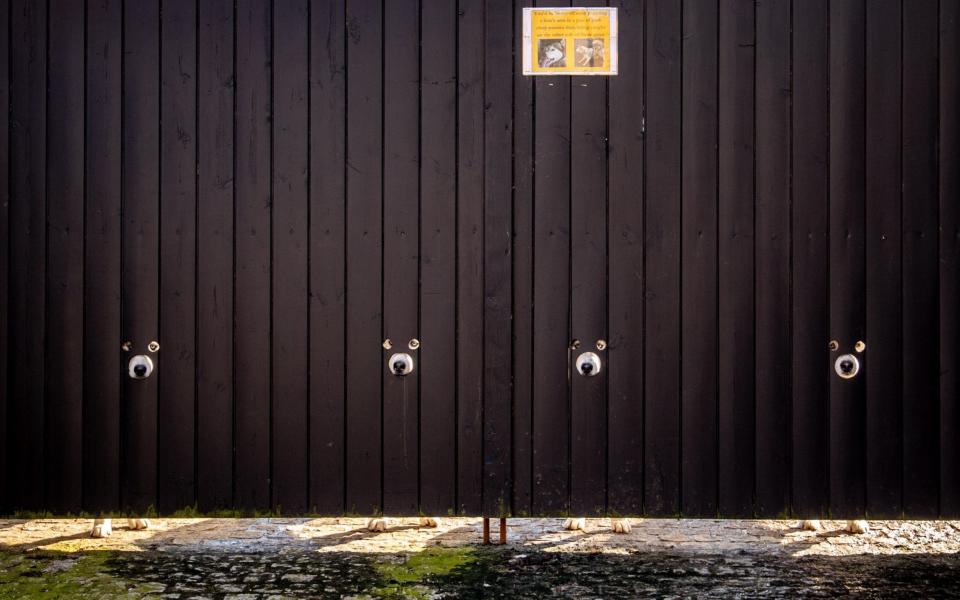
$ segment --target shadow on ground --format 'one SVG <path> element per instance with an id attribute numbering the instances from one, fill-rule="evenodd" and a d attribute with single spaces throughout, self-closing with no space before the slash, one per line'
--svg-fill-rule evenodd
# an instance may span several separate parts
<path id="1" fill-rule="evenodd" d="M 0 598 L 76 598 L 96 596 L 187 598 L 227 598 L 242 593 L 244 598 L 292 597 L 340 598 L 353 596 L 379 598 L 540 598 L 655 597 L 670 596 L 719 598 L 742 597 L 831 597 L 850 594 L 860 597 L 960 597 L 960 557 L 956 555 L 877 555 L 796 557 L 738 553 L 731 555 L 698 555 L 645 552 L 621 555 L 578 553 L 524 552 L 517 549 L 464 546 L 451 548 L 438 547 L 410 554 L 380 554 L 334 552 L 220 553 L 101 552 L 77 554 L 0 552 Z"/>
<path id="2" fill-rule="evenodd" d="M 960 554 L 955 553 L 956 524 L 878 522 L 869 536 L 848 536 L 830 529 L 815 535 L 782 522 L 746 521 L 714 522 L 636 521 L 631 536 L 615 536 L 604 519 L 591 522 L 585 532 L 565 532 L 559 520 L 520 520 L 511 529 L 510 546 L 479 547 L 480 520 L 446 519 L 439 529 L 417 527 L 415 519 L 393 520 L 386 533 L 368 532 L 362 519 L 174 519 L 158 521 L 151 531 L 129 531 L 121 519 L 113 536 L 105 541 L 89 539 L 90 520 L 20 521 L 0 534 L 0 598 L 162 597 L 171 599 L 275 600 L 282 598 L 452 598 L 751 597 L 960 597 Z"/>

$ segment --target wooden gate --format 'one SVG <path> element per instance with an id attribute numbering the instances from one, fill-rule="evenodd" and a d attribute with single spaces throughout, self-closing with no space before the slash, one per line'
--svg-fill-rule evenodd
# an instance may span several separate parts
<path id="1" fill-rule="evenodd" d="M 960 517 L 960 21 L 960 3 L 952 0 L 622 0 L 619 8 L 619 76 L 525 78 L 520 67 L 521 1 L 357 0 L 7 1 L 0 12 L 0 104 L 10 107 L 0 126 L 0 483 L 2 511 L 241 509 L 300 514 L 645 515 Z M 835 359 L 849 353 L 860 365 L 851 380 L 836 375 Z M 599 357 L 589 378 L 576 367 L 585 351 Z M 403 377 L 392 373 L 397 352 L 410 355 Z"/>

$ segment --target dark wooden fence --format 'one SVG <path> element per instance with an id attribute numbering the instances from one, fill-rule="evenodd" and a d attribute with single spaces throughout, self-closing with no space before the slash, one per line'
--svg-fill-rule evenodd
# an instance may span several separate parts
<path id="1" fill-rule="evenodd" d="M 144 1 L 6 0 L 0 13 L 0 101 L 10 112 L 0 123 L 0 450 L 0 506 L 13 510 L 273 509 L 289 513 L 559 514 L 960 516 L 960 3 L 955 0 L 623 0 L 619 5 L 620 76 L 531 78 L 520 75 L 520 4 L 504 0 L 415 1 L 183 0 Z M 845 381 L 834 374 L 833 359 L 865 341 L 858 377 Z M 574 373 L 570 363 L 586 349 L 599 353 L 603 370 L 593 378 Z M 145 381 L 127 377 L 127 360 L 134 354 L 152 355 L 157 370 Z M 398 349 L 415 357 L 415 373 L 395 378 L 385 362 Z"/>

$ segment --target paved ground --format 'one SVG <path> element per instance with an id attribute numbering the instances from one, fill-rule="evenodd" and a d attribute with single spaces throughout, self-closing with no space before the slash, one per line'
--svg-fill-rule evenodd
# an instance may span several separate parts
<path id="1" fill-rule="evenodd" d="M 846 594 L 863 597 L 960 597 L 960 522 L 871 522 L 871 533 L 858 536 L 841 533 L 842 522 L 826 522 L 824 532 L 799 531 L 796 521 L 635 520 L 631 535 L 611 534 L 608 520 L 590 520 L 585 532 L 565 532 L 557 519 L 511 519 L 508 546 L 480 548 L 480 519 L 442 519 L 438 529 L 419 528 L 416 520 L 391 520 L 387 533 L 369 533 L 363 519 L 174 519 L 154 521 L 151 531 L 128 531 L 121 519 L 112 537 L 103 541 L 88 538 L 90 520 L 0 521 L 0 598 L 41 597 L 132 597 L 264 599 L 274 597 L 360 598 L 375 597 L 400 598 L 464 597 L 473 598 L 562 597 L 579 598 L 657 596 L 742 597 L 827 596 Z"/>

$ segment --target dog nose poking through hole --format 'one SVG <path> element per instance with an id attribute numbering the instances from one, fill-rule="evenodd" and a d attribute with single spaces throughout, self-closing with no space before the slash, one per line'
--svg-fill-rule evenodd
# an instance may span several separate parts
<path id="1" fill-rule="evenodd" d="M 131 358 L 128 364 L 128 373 L 131 379 L 146 379 L 151 375 L 154 369 L 154 365 L 152 360 L 149 356 L 143 355 L 136 355 Z"/>
<path id="2" fill-rule="evenodd" d="M 841 378 L 850 379 L 856 376 L 859 370 L 859 361 L 856 356 L 848 353 L 837 358 L 835 362 L 835 371 Z"/>
<path id="3" fill-rule="evenodd" d="M 393 375 L 398 376 L 406 376 L 413 372 L 415 367 L 413 358 L 409 354 L 403 353 L 394 353 L 388 360 L 388 368 Z"/>
<path id="4" fill-rule="evenodd" d="M 584 352 L 576 359 L 576 369 L 582 376 L 591 377 L 597 375 L 601 369 L 601 362 L 599 357 L 596 353 L 590 352 Z"/>

